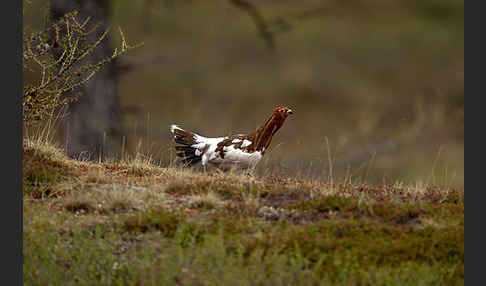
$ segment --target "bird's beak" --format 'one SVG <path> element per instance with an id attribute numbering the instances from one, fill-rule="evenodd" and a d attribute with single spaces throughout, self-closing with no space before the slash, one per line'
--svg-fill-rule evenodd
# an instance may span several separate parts
<path id="1" fill-rule="evenodd" d="M 288 113 L 289 115 L 294 113 L 293 112 L 291 109 L 288 109 L 287 111 L 287 115 Z"/>

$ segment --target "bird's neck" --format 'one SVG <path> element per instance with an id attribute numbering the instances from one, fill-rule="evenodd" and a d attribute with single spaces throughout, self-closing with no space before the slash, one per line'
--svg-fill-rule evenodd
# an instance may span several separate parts
<path id="1" fill-rule="evenodd" d="M 255 147 L 255 151 L 259 151 L 263 153 L 269 146 L 271 142 L 273 135 L 280 129 L 283 124 L 284 119 L 273 114 L 271 115 L 263 125 L 260 126 L 254 133 Z"/>

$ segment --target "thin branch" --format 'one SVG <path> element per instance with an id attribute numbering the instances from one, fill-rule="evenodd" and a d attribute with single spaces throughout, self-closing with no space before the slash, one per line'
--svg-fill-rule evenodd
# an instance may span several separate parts
<path id="1" fill-rule="evenodd" d="M 36 72 L 27 66 L 32 62 L 40 67 L 40 82 L 34 86 L 24 86 L 23 93 L 23 119 L 28 124 L 49 117 L 54 110 L 67 104 L 77 99 L 77 95 L 62 97 L 66 92 L 74 90 L 80 86 L 85 84 L 107 63 L 136 47 L 140 47 L 143 43 L 133 46 L 128 44 L 120 27 L 121 45 L 120 49 L 115 49 L 112 55 L 93 63 L 82 63 L 88 55 L 98 48 L 108 35 L 109 30 L 102 31 L 101 35 L 92 40 L 88 36 L 94 32 L 98 32 L 100 24 L 96 24 L 87 31 L 89 18 L 83 21 L 75 19 L 76 12 L 66 14 L 62 19 L 40 32 L 29 35 L 24 30 L 24 68 Z M 54 52 L 55 56 L 44 56 L 49 51 Z"/>
<path id="2" fill-rule="evenodd" d="M 325 14 L 325 13 L 331 9 L 328 7 L 319 7 L 313 9 L 307 10 L 300 12 L 278 17 L 272 20 L 268 20 L 268 25 L 272 31 L 273 35 L 280 33 L 289 31 L 293 29 L 297 23 L 302 22 L 321 16 Z"/>
<path id="3" fill-rule="evenodd" d="M 266 22 L 257 9 L 253 4 L 245 0 L 230 0 L 231 3 L 250 14 L 258 30 L 260 35 L 265 42 L 269 50 L 274 51 L 275 49 L 275 41 L 273 33 L 271 33 Z"/>

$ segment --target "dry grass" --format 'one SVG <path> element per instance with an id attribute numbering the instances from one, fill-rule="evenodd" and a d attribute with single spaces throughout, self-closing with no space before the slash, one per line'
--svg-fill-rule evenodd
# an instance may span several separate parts
<path id="1" fill-rule="evenodd" d="M 62 167 L 69 176 L 57 181 L 52 182 L 52 189 L 57 190 L 56 196 L 49 200 L 49 204 L 74 212 L 78 211 L 104 213 L 137 211 L 160 207 L 171 209 L 215 209 L 236 207 L 247 214 L 266 216 L 275 216 L 279 211 L 282 215 L 290 204 L 330 197 L 341 197 L 346 199 L 357 200 L 359 205 L 371 207 L 384 202 L 395 204 L 419 204 L 429 202 L 443 203 L 458 196 L 463 196 L 463 191 L 455 189 L 441 189 L 419 182 L 412 186 L 408 186 L 402 183 L 374 187 L 361 184 L 353 184 L 346 180 L 342 182 L 331 182 L 315 181 L 293 178 L 271 177 L 259 177 L 242 173 L 202 172 L 192 169 L 185 169 L 178 167 L 160 167 L 152 164 L 150 160 L 138 159 L 104 163 L 82 162 L 67 158 L 60 149 L 49 143 L 25 139 L 24 144 L 24 156 L 40 156 L 48 159 L 50 164 Z"/>
<path id="2" fill-rule="evenodd" d="M 200 195 L 193 195 L 188 197 L 187 200 L 187 204 L 189 208 L 204 209 L 211 209 L 223 207 L 225 203 L 216 193 L 212 192 L 208 192 L 208 193 Z"/>
<path id="3" fill-rule="evenodd" d="M 153 165 L 149 160 L 129 160 L 101 163 L 81 162 L 67 158 L 61 150 L 46 143 L 24 140 L 24 256 L 28 259 L 24 265 L 26 281 L 43 281 L 56 284 L 64 284 L 76 277 L 81 284 L 95 284 L 100 274 L 111 284 L 118 279 L 132 285 L 175 275 L 170 281 L 160 280 L 163 285 L 181 284 L 190 285 L 202 278 L 219 282 L 220 276 L 215 273 L 205 277 L 204 271 L 209 263 L 226 261 L 215 268 L 224 273 L 234 270 L 232 264 L 252 274 L 227 276 L 227 282 L 241 277 L 250 284 L 250 277 L 257 277 L 269 285 L 282 281 L 319 281 L 325 277 L 332 285 L 346 285 L 365 280 L 367 285 L 379 285 L 391 280 L 404 281 L 404 277 L 385 267 L 380 262 L 416 273 L 418 281 L 461 285 L 463 277 L 464 190 L 437 188 L 417 183 L 413 187 L 402 184 L 373 186 L 336 181 L 331 182 L 272 176 L 262 177 L 238 173 L 202 172 L 195 170 Z M 294 269 L 307 269 L 290 277 L 276 275 Z M 182 265 L 163 266 L 162 261 L 180 261 L 186 259 Z M 176 274 L 185 267 L 196 273 L 191 276 Z M 339 257 L 340 261 L 324 262 L 321 257 Z M 43 272 L 53 274 L 47 277 L 36 272 L 39 267 L 47 267 Z M 46 266 L 45 261 L 64 261 L 65 264 L 50 263 Z M 431 271 L 421 271 L 427 264 Z M 134 273 L 147 273 L 148 276 L 138 276 Z M 96 269 L 89 266 L 100 262 Z M 337 263 L 344 263 L 345 267 L 337 267 Z"/>

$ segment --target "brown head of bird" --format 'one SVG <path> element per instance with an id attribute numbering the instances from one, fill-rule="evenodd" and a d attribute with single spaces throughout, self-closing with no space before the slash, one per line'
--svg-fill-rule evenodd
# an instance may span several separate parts
<path id="1" fill-rule="evenodd" d="M 289 115 L 293 114 L 293 112 L 290 108 L 286 107 L 277 107 L 272 113 L 265 123 L 261 126 L 255 131 L 255 149 L 263 153 L 269 146 L 271 142 L 273 136 L 282 126 L 285 120 Z"/>

